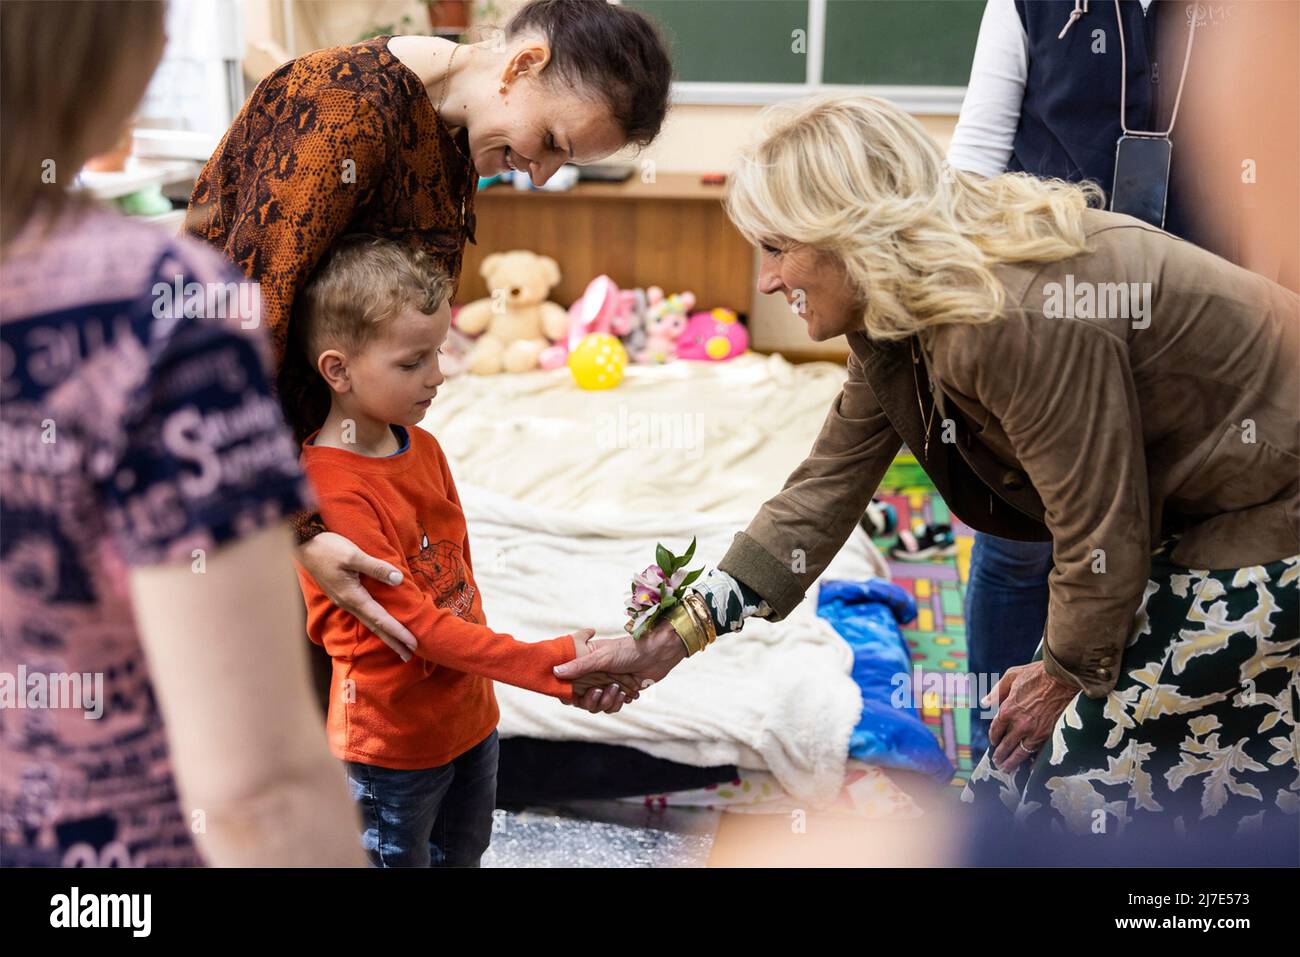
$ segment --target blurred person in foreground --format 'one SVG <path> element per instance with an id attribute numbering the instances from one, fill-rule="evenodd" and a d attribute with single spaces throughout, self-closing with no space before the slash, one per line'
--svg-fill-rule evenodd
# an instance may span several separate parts
<path id="1" fill-rule="evenodd" d="M 18 866 L 363 865 L 356 818 L 341 770 L 329 755 L 309 681 L 288 516 L 312 504 L 289 431 L 268 388 L 269 353 L 257 317 L 234 290 L 243 277 L 211 249 L 102 208 L 68 189 L 85 159 L 113 145 L 145 90 L 164 48 L 164 4 L 139 0 L 51 4 L 8 0 L 0 5 L 0 94 L 5 134 L 0 157 L 0 675 L 8 688 L 0 715 L 0 860 Z M 202 308 L 188 309 L 170 294 L 192 282 L 208 292 Z"/>

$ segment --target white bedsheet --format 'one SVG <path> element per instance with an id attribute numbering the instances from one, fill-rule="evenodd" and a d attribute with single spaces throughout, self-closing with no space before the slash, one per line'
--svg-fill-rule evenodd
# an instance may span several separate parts
<path id="1" fill-rule="evenodd" d="M 621 387 L 597 394 L 579 391 L 565 372 L 459 378 L 446 384 L 421 425 L 438 437 L 450 460 L 467 515 L 474 568 L 489 623 L 524 640 L 538 640 L 590 625 L 601 637 L 621 634 L 624 600 L 633 574 L 652 561 L 656 541 L 680 552 L 694 535 L 699 536 L 696 565 L 713 566 L 761 503 L 776 491 L 806 453 L 845 375 L 829 362 L 794 366 L 779 357 L 748 356 L 719 365 L 680 362 L 661 367 L 634 367 Z M 851 650 L 815 612 L 813 590 L 808 601 L 780 624 L 752 620 L 738 636 L 724 636 L 616 716 L 592 715 L 498 683 L 502 735 L 624 744 L 692 766 L 728 764 L 771 771 L 790 795 L 814 805 L 834 799 L 843 778 L 849 736 L 861 709 L 860 693 L 850 677 Z M 887 577 L 884 561 L 859 529 L 828 572 L 827 577 Z"/>

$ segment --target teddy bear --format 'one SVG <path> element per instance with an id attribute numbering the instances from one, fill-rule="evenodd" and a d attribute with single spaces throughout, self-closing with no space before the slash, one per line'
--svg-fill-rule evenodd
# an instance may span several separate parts
<path id="1" fill-rule="evenodd" d="M 565 338 L 569 317 L 564 309 L 546 299 L 550 291 L 560 281 L 561 275 L 555 259 L 528 251 L 516 250 L 488 255 L 481 264 L 480 273 L 486 281 L 491 296 L 465 305 L 456 315 L 456 326 L 469 336 L 481 333 L 471 349 L 468 359 L 469 372 L 482 375 L 527 371 L 537 367 L 539 356 L 553 341 Z"/>

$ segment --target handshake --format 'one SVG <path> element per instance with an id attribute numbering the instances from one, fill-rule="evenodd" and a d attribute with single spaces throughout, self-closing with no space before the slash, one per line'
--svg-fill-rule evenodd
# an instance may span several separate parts
<path id="1" fill-rule="evenodd" d="M 617 713 L 625 703 L 637 699 L 640 691 L 661 679 L 686 655 L 685 635 L 681 637 L 665 615 L 672 607 L 690 604 L 685 591 L 703 574 L 703 569 L 686 570 L 696 551 L 696 540 L 692 539 L 689 548 L 681 555 L 675 555 L 661 544 L 656 546 L 656 561 L 633 578 L 627 604 L 629 636 L 592 642 L 594 631 L 584 628 L 572 635 L 578 657 L 553 670 L 559 679 L 573 681 L 573 699 L 569 703 L 595 713 Z M 703 635 L 695 634 L 696 648 L 704 643 Z M 708 641 L 713 641 L 713 627 L 708 625 Z"/>
<path id="2" fill-rule="evenodd" d="M 686 656 L 685 646 L 670 623 L 662 620 L 638 639 L 627 636 L 614 639 L 593 640 L 593 629 L 582 629 L 572 634 L 577 655 L 573 660 L 553 668 L 556 678 L 573 682 L 573 697 L 569 704 L 594 713 L 616 713 L 628 702 L 636 700 L 640 692 L 662 678 Z"/>
<path id="3" fill-rule="evenodd" d="M 572 635 L 578 657 L 553 669 L 557 678 L 573 683 L 573 699 L 567 703 L 594 713 L 617 713 L 626 702 L 636 700 L 641 690 L 662 679 L 687 655 L 684 641 L 662 613 L 682 600 L 685 591 L 702 573 L 685 569 L 695 551 L 694 539 L 685 554 L 677 557 L 661 545 L 656 549 L 656 561 L 633 579 L 628 605 L 630 634 L 621 638 L 594 640 L 593 629 L 581 629 Z M 336 533 L 322 532 L 300 549 L 299 559 L 334 604 L 355 617 L 405 661 L 411 660 L 418 642 L 405 626 L 385 610 L 361 583 L 363 575 L 389 585 L 401 583 L 402 573 L 390 564 L 365 554 L 356 545 Z M 697 635 L 695 647 L 704 641 Z"/>

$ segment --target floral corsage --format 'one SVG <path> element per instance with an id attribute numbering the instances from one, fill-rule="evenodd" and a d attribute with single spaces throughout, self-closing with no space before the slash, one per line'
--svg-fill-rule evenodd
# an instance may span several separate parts
<path id="1" fill-rule="evenodd" d="M 692 559 L 697 546 L 694 538 L 684 555 L 675 556 L 660 543 L 656 548 L 656 563 L 649 566 L 633 579 L 630 598 L 627 607 L 629 619 L 624 628 L 636 639 L 665 616 L 672 608 L 681 602 L 687 590 L 702 574 L 703 568 L 687 572 L 685 567 Z"/>

